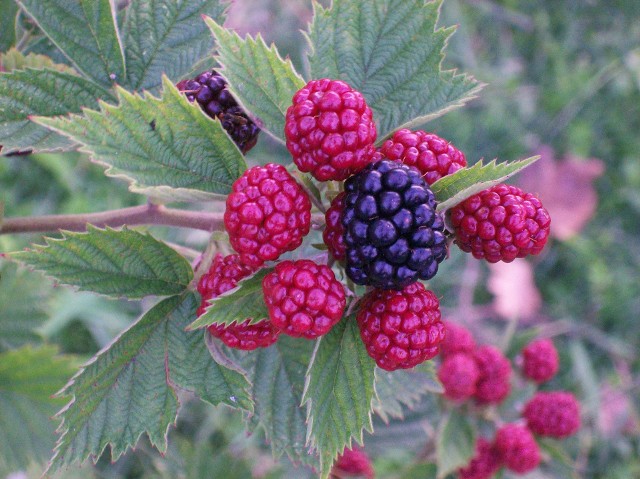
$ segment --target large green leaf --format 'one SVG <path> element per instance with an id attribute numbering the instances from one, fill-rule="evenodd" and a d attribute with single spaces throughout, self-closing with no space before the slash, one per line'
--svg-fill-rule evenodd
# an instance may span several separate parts
<path id="1" fill-rule="evenodd" d="M 245 158 L 218 121 L 210 119 L 197 105 L 189 102 L 165 76 L 163 80 L 164 89 L 162 97 L 133 95 L 118 87 L 119 106 L 101 103 L 101 111 L 85 110 L 83 116 L 73 115 L 69 118 L 36 118 L 38 122 L 51 128 L 82 144 L 82 150 L 91 155 L 92 159 L 107 166 L 106 175 L 125 178 L 130 184 L 130 190 L 169 201 L 213 199 L 217 194 L 229 194 L 232 184 L 246 168 Z"/>
<path id="2" fill-rule="evenodd" d="M 218 0 L 179 1 L 170 0 L 154 0 L 150 1 L 134 1 L 127 7 L 125 21 L 123 27 L 128 83 L 132 90 L 155 89 L 161 85 L 161 78 L 163 74 L 175 81 L 190 71 L 193 65 L 208 54 L 213 45 L 209 32 L 201 17 L 205 15 L 211 17 L 223 24 L 227 2 Z"/>
<path id="3" fill-rule="evenodd" d="M 378 137 L 381 141 L 399 127 L 415 127 L 471 100 L 481 87 L 474 79 L 451 70 L 442 70 L 443 51 L 454 28 L 436 29 L 441 0 L 427 3 L 423 0 L 376 0 L 361 2 L 334 0 L 331 8 L 325 9 L 316 2 L 314 20 L 309 29 L 310 59 L 312 78 L 337 78 L 347 81 L 350 85 L 364 94 L 378 124 Z"/>
<path id="4" fill-rule="evenodd" d="M 306 372 L 312 355 L 315 343 L 309 340 L 282 335 L 273 346 L 255 352 L 255 363 L 252 376 L 253 388 L 252 393 L 255 406 L 255 422 L 263 426 L 275 457 L 279 457 L 284 453 L 294 462 L 317 467 L 317 458 L 314 451 L 305 445 L 307 432 L 306 415 L 301 405 Z"/>
<path id="5" fill-rule="evenodd" d="M 34 20 L 43 31 L 84 75 L 107 87 L 126 80 L 124 58 L 116 23 L 112 0 L 16 0 Z"/>
<path id="6" fill-rule="evenodd" d="M 10 72 L 14 70 L 35 69 L 49 69 L 72 74 L 77 76 L 77 72 L 70 66 L 63 64 L 57 64 L 49 57 L 45 55 L 32 53 L 24 54 L 15 48 L 12 48 L 7 51 L 0 54 L 0 71 Z"/>
<path id="7" fill-rule="evenodd" d="M 229 325 L 243 322 L 250 318 L 249 324 L 255 324 L 269 317 L 262 289 L 262 280 L 273 268 L 263 268 L 252 276 L 239 282 L 237 287 L 224 293 L 210 300 L 206 312 L 190 325 L 189 329 L 203 328 L 213 324 Z"/>
<path id="8" fill-rule="evenodd" d="M 42 325 L 46 319 L 46 301 L 50 288 L 47 282 L 42 282 L 40 277 L 25 270 L 18 269 L 16 265 L 5 261 L 0 261 L 0 350 L 14 348 L 40 339 L 34 330 Z"/>
<path id="9" fill-rule="evenodd" d="M 255 39 L 249 36 L 243 39 L 236 34 L 224 28 L 211 19 L 205 19 L 215 37 L 218 53 L 217 60 L 222 66 L 221 72 L 228 79 L 230 90 L 243 107 L 255 117 L 259 125 L 277 139 L 284 142 L 284 127 L 286 110 L 291 105 L 293 96 L 297 90 L 304 86 L 305 82 L 295 70 L 289 59 L 283 60 L 273 44 L 269 49 L 259 34 Z"/>
<path id="10" fill-rule="evenodd" d="M 523 160 L 498 163 L 494 160 L 485 165 L 481 159 L 471 167 L 461 169 L 451 175 L 445 176 L 430 186 L 438 202 L 437 211 L 442 212 L 460 203 L 471 196 L 500 183 L 536 161 L 541 157 L 535 156 Z"/>
<path id="11" fill-rule="evenodd" d="M 75 286 L 82 290 L 91 291 L 116 297 L 124 297 L 135 299 L 150 295 L 169 295 L 181 293 L 186 289 L 193 276 L 190 264 L 169 246 L 149 235 L 125 228 L 121 230 L 101 229 L 89 226 L 88 231 L 81 233 L 66 232 L 62 239 L 47 238 L 47 246 L 36 245 L 34 250 L 13 253 L 11 257 L 54 278 L 61 283 Z"/>
<path id="12" fill-rule="evenodd" d="M 29 117 L 33 115 L 48 117 L 80 112 L 82 107 L 92 107 L 97 105 L 99 99 L 112 100 L 112 95 L 102 88 L 87 80 L 75 75 L 50 69 L 39 70 L 27 69 L 0 74 L 0 145 L 4 146 L 1 153 L 5 154 L 14 151 L 30 149 L 38 151 L 49 151 L 57 149 L 67 149 L 74 144 L 66 138 L 30 121 Z"/>
<path id="13" fill-rule="evenodd" d="M 467 464 L 474 454 L 475 440 L 475 431 L 469 420 L 469 416 L 458 411 L 450 411 L 443 416 L 437 433 L 436 450 L 436 461 L 438 468 L 438 478 L 441 479 L 445 477 L 450 473 Z"/>
<path id="14" fill-rule="evenodd" d="M 375 384 L 376 396 L 373 403 L 373 410 L 387 423 L 390 417 L 403 420 L 405 407 L 410 410 L 416 406 L 424 395 L 430 392 L 437 393 L 442 392 L 442 388 L 436 377 L 435 369 L 431 361 L 428 365 L 411 370 L 400 370 L 391 372 L 376 368 L 375 373 Z"/>
<path id="15" fill-rule="evenodd" d="M 213 404 L 223 403 L 250 410 L 252 406 L 248 394 L 249 383 L 243 375 L 216 363 L 207 349 L 201 332 L 188 333 L 183 330 L 194 315 L 198 304 L 197 297 L 192 293 L 165 299 L 150 310 L 137 322 L 94 358 L 69 382 L 61 394 L 72 397 L 71 402 L 58 414 L 63 420 L 58 430 L 61 434 L 49 467 L 52 472 L 71 463 L 83 461 L 90 455 L 96 459 L 110 444 L 112 459 L 116 459 L 136 443 L 143 433 L 147 434 L 152 444 L 162 451 L 167 451 L 166 436 L 169 426 L 175 422 L 178 408 L 177 388 L 193 391 L 202 399 Z"/>
<path id="16" fill-rule="evenodd" d="M 27 346 L 0 354 L 0 466 L 16 469 L 25 468 L 34 461 L 43 461 L 50 452 L 55 442 L 54 426 L 50 419 L 62 402 L 58 399 L 52 399 L 52 395 L 60 389 L 78 365 L 71 357 L 57 356 L 57 348 L 50 346 L 44 346 L 37 348 Z"/>
<path id="17" fill-rule="evenodd" d="M 0 16 L 0 52 L 6 51 L 16 43 L 17 39 L 16 39 L 15 24 L 18 8 L 14 0 L 0 0 L 0 12 L 3 12 Z"/>
<path id="18" fill-rule="evenodd" d="M 334 326 L 332 330 L 319 340 L 308 373 L 302 403 L 308 405 L 307 413 L 309 422 L 308 442 L 319 451 L 321 466 L 321 477 L 327 478 L 333 461 L 344 448 L 350 446 L 353 438 L 362 444 L 363 438 L 363 430 L 372 431 L 372 402 L 374 395 L 374 375 L 375 363 L 368 355 L 360 336 L 355 317 L 349 316 Z"/>

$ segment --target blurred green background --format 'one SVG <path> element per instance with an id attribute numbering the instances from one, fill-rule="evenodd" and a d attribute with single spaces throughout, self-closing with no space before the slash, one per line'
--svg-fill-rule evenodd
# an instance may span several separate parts
<path id="1" fill-rule="evenodd" d="M 488 85 L 471 104 L 429 124 L 426 128 L 450 140 L 465 153 L 470 164 L 480 159 L 514 160 L 536 154 L 544 156 L 536 166 L 513 181 L 540 195 L 552 215 L 554 236 L 543 254 L 514 268 L 488 267 L 455 250 L 430 286 L 441 297 L 445 317 L 459 321 L 471 328 L 482 342 L 507 345 L 512 353 L 528 338 L 538 334 L 552 335 L 562 354 L 561 373 L 547 388 L 573 390 L 583 402 L 583 428 L 577 436 L 547 450 L 554 459 L 526 478 L 572 477 L 626 479 L 640 477 L 640 360 L 640 12 L 640 2 L 584 0 L 444 0 L 440 25 L 459 25 L 449 45 L 445 66 L 469 73 Z M 105 456 L 95 465 L 67 471 L 63 477 L 135 478 L 140 477 L 203 477 L 248 478 L 307 477 L 310 473 L 273 460 L 260 432 L 247 437 L 241 416 L 222 407 L 214 408 L 195 402 L 185 402 L 177 428 L 171 432 L 169 453 L 163 458 L 143 441 L 138 448 L 111 465 Z M 99 350 L 138 315 L 142 306 L 55 287 L 38 275 L 0 262 L 0 328 L 18 339 L 13 343 L 0 340 L 0 351 L 42 341 L 59 346 L 61 351 L 86 359 Z M 139 204 L 145 200 L 128 192 L 124 183 L 104 176 L 100 167 L 75 154 L 8 157 L 0 161 L 0 196 L 6 216 L 91 212 Z M 379 477 L 431 477 L 432 470 L 420 462 L 429 446 L 429 434 L 438 418 L 436 399 L 428 398 L 406 414 L 406 422 L 377 423 L 377 433 L 365 443 L 375 462 Z M 242 33 L 259 31 L 304 72 L 301 32 L 313 13 L 308 0 L 236 0 L 227 24 Z M 28 468 L 0 470 L 11 478 L 38 477 L 54 441 L 54 424 L 40 424 L 39 455 Z M 199 250 L 207 243 L 206 233 L 152 228 L 158 236 Z M 264 136 L 248 157 L 250 162 L 283 161 L 287 152 Z M 0 252 L 15 251 L 41 239 L 38 235 L 0 236 Z M 31 322 L 16 332 L 9 321 L 15 308 Z M 524 285 L 515 293 L 508 286 L 517 281 Z M 47 51 L 46 44 L 33 45 L 33 51 Z M 0 433 L 0 448 L 9 439 Z M 51 416 L 56 407 L 40 411 Z"/>

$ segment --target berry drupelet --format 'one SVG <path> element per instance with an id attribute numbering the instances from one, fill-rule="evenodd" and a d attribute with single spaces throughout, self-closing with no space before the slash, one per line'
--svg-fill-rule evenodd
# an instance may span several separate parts
<path id="1" fill-rule="evenodd" d="M 287 109 L 285 127 L 286 145 L 300 171 L 311 173 L 318 181 L 342 180 L 366 166 L 372 159 L 375 152 L 374 144 L 377 136 L 373 115 L 362 94 L 341 80 L 320 79 L 311 81 L 293 96 L 292 105 Z"/>
<path id="2" fill-rule="evenodd" d="M 512 370 L 510 361 L 498 348 L 489 345 L 485 345 L 478 348 L 472 353 L 479 371 L 479 376 L 474 395 L 477 403 L 482 404 L 497 404 L 505 400 L 511 391 L 510 381 Z"/>
<path id="3" fill-rule="evenodd" d="M 176 86 L 180 91 L 185 93 L 189 101 L 196 101 L 210 118 L 219 119 L 225 129 L 242 152 L 246 153 L 256 144 L 260 129 L 248 116 L 233 97 L 227 88 L 226 80 L 214 70 L 201 73 L 194 79 L 181 80 Z"/>
<path id="4" fill-rule="evenodd" d="M 522 353 L 522 371 L 525 377 L 539 384 L 546 382 L 553 378 L 558 371 L 559 367 L 559 355 L 553 343 L 550 339 L 539 339 L 533 341 L 523 348 Z"/>
<path id="5" fill-rule="evenodd" d="M 202 300 L 197 312 L 197 316 L 202 315 L 206 310 L 209 300 L 218 296 L 236 287 L 238 282 L 253 273 L 254 269 L 242 264 L 238 255 L 223 256 L 219 254 L 214 258 L 208 271 L 200 279 L 197 286 L 197 290 L 201 296 Z M 267 347 L 276 342 L 280 333 L 270 322 L 265 320 L 250 326 L 248 320 L 241 323 L 228 326 L 213 324 L 207 329 L 211 335 L 218 338 L 229 347 L 245 350 L 253 350 L 259 347 Z"/>
<path id="6" fill-rule="evenodd" d="M 494 444 L 501 459 L 509 470 L 521 474 L 526 473 L 534 469 L 539 465 L 541 458 L 539 447 L 532 433 L 526 426 L 513 423 L 503 425 L 497 432 Z"/>
<path id="7" fill-rule="evenodd" d="M 464 252 L 471 252 L 474 257 L 494 263 L 499 261 L 510 262 L 517 258 L 539 254 L 545 246 L 549 235 L 551 218 L 536 195 L 524 192 L 515 186 L 500 184 L 472 196 L 450 210 L 451 223 L 455 232 L 455 242 Z"/>
<path id="8" fill-rule="evenodd" d="M 401 289 L 415 281 L 431 279 L 437 272 L 439 263 L 445 259 L 447 253 L 443 219 L 436 211 L 436 201 L 434 195 L 422 178 L 419 170 L 393 161 L 384 159 L 371 164 L 345 182 L 345 203 L 342 219 L 346 249 L 346 273 L 356 284 L 367 285 L 383 289 Z"/>
<path id="9" fill-rule="evenodd" d="M 380 150 L 383 155 L 392 160 L 396 160 L 410 166 L 415 166 L 423 175 L 426 182 L 430 185 L 444 176 L 454 173 L 467 165 L 465 155 L 450 143 L 437 135 L 420 130 L 414 131 L 407 129 L 401 129 L 394 133 L 393 137 L 385 141 Z"/>
<path id="10" fill-rule="evenodd" d="M 527 421 L 529 428 L 535 433 L 542 436 L 547 436 L 557 438 L 565 438 L 577 432 L 580 427 L 580 408 L 579 403 L 573 394 L 563 391 L 555 391 L 551 392 L 539 392 L 526 404 L 523 412 L 523 416 Z"/>
<path id="11" fill-rule="evenodd" d="M 344 199 L 346 195 L 343 191 L 333 199 L 330 206 L 325 213 L 325 220 L 326 226 L 323 232 L 323 240 L 334 259 L 339 260 L 344 260 L 346 255 L 346 246 L 344 240 L 344 227 L 341 221 L 344 208 Z"/>
<path id="12" fill-rule="evenodd" d="M 296 249 L 302 242 L 302 238 L 309 233 L 311 217 L 311 203 L 307 195 L 283 166 L 271 163 L 263 166 L 252 167 L 232 184 L 232 193 L 227 197 L 224 222 L 231 244 L 244 264 L 256 268 L 260 266 L 266 261 L 276 260 L 282 253 Z"/>
<path id="13" fill-rule="evenodd" d="M 430 291 L 426 290 L 422 283 L 414 282 L 401 291 L 374 289 L 363 297 L 356 318 L 359 326 L 361 337 L 369 354 L 380 368 L 390 371 L 411 368 L 437 355 L 440 344 L 444 338 L 444 326 L 441 321 L 438 298 Z"/>

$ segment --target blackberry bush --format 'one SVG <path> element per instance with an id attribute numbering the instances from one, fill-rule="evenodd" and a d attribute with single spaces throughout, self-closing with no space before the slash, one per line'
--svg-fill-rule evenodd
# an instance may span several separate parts
<path id="1" fill-rule="evenodd" d="M 476 150 L 465 153 L 433 133 L 408 129 L 465 104 L 481 87 L 472 77 L 442 69 L 442 54 L 452 29 L 437 28 L 440 2 L 336 2 L 328 8 L 317 5 L 307 33 L 306 75 L 259 36 L 240 36 L 225 26 L 227 1 L 94 2 L 21 0 L 3 24 L 0 45 L 20 32 L 17 49 L 0 57 L 0 137 L 3 155 L 62 154 L 76 150 L 87 157 L 128 186 L 131 197 L 109 199 L 122 208 L 94 213 L 43 216 L 3 218 L 0 233 L 55 232 L 58 236 L 26 250 L 14 242 L 2 261 L 16 261 L 55 278 L 56 284 L 121 300 L 124 309 L 141 300 L 138 320 L 125 316 L 100 338 L 95 357 L 72 375 L 78 359 L 59 355 L 49 344 L 29 345 L 74 314 L 72 301 L 59 301 L 70 310 L 16 338 L 7 339 L 0 323 L 0 398 L 12 411 L 0 414 L 0 424 L 46 424 L 55 411 L 42 409 L 30 415 L 31 402 L 49 403 L 56 390 L 69 401 L 59 414 L 59 438 L 45 475 L 107 452 L 96 468 L 148 464 L 177 476 L 210 474 L 210 470 L 225 470 L 224 461 L 247 455 L 270 470 L 241 471 L 246 476 L 279 473 L 263 456 L 269 449 L 281 463 L 283 478 L 315 472 L 322 478 L 352 474 L 374 477 L 375 449 L 374 414 L 388 422 L 414 411 L 423 423 L 435 423 L 425 458 L 436 463 L 439 478 L 458 471 L 459 477 L 488 477 L 504 463 L 516 472 L 526 469 L 518 451 L 534 451 L 535 442 L 498 437 L 494 443 L 474 439 L 479 426 L 455 408 L 487 416 L 514 391 L 509 357 L 492 345 L 477 345 L 469 330 L 441 320 L 440 303 L 447 304 L 458 277 L 453 260 L 448 288 L 436 276 L 453 242 L 480 259 L 508 261 L 541 251 L 548 237 L 550 217 L 536 197 L 502 182 L 536 160 L 466 164 Z M 561 436 L 576 426 L 569 402 L 560 412 L 534 397 L 523 414 L 534 433 Z M 526 373 L 534 382 L 549 377 L 553 362 L 539 345 L 523 353 Z M 29 296 L 26 306 L 48 304 L 30 284 L 6 282 L 3 268 L 0 297 L 11 298 L 17 291 Z M 163 454 L 137 461 L 133 450 L 142 434 Z M 0 473 L 4 474 L 5 456 L 21 451 L 13 430 L 0 454 Z M 26 430 L 19 444 L 35 444 L 54 433 Z M 419 410 L 427 394 L 443 393 L 428 412 Z M 260 432 L 242 440 L 243 416 Z M 552 430 L 539 427 L 539 418 L 556 418 Z M 234 455 L 211 452 L 233 441 Z M 20 458 L 17 470 L 21 475 L 32 462 Z M 49 52 L 64 65 L 29 51 Z M 194 407 L 197 400 L 228 409 Z M 174 436 L 180 447 L 167 445 Z M 39 156 L 32 164 L 44 168 Z"/>

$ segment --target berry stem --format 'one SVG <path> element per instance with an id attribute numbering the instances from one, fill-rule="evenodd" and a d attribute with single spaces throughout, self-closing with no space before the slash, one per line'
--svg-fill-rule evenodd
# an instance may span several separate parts
<path id="1" fill-rule="evenodd" d="M 85 231 L 88 224 L 98 227 L 118 227 L 126 225 L 159 225 L 180 227 L 208 231 L 224 230 L 223 212 L 205 212 L 168 208 L 164 206 L 149 203 L 144 205 L 94 213 L 4 218 L 0 225 L 0 234 L 36 233 L 41 232 L 53 232 L 61 229 L 69 231 Z M 324 214 L 315 214 L 311 219 L 316 222 L 324 222 Z"/>

